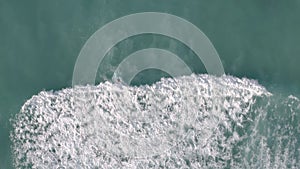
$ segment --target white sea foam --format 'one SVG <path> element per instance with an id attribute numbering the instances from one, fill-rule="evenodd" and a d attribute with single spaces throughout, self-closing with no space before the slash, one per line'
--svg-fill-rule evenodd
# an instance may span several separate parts
<path id="1" fill-rule="evenodd" d="M 254 115 L 249 113 L 258 98 L 267 97 L 271 95 L 265 88 L 259 85 L 256 81 L 228 76 L 216 77 L 208 75 L 193 75 L 174 79 L 164 79 L 150 86 L 131 87 L 120 84 L 107 82 L 94 86 L 79 86 L 54 92 L 41 92 L 26 102 L 15 119 L 14 128 L 12 135 L 15 164 L 15 167 L 52 168 L 62 167 L 71 168 L 182 168 L 186 167 L 195 168 L 222 168 L 226 166 L 238 166 L 234 159 L 239 159 L 242 151 L 236 149 L 235 145 L 241 144 L 248 126 L 254 119 Z"/>

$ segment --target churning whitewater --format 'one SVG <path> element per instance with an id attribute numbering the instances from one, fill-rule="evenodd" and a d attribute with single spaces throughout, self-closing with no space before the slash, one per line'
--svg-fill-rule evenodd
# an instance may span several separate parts
<path id="1" fill-rule="evenodd" d="M 14 163 L 17 168 L 56 168 L 60 167 L 71 168 L 212 168 L 299 168 L 299 140 L 300 126 L 292 124 L 299 122 L 299 100 L 292 96 L 283 100 L 277 99 L 262 86 L 255 81 L 244 78 L 242 79 L 230 76 L 217 77 L 209 75 L 192 75 L 171 79 L 172 78 L 163 79 L 155 84 L 136 87 L 115 83 L 107 82 L 94 86 L 79 86 L 58 91 L 43 91 L 26 102 L 14 119 L 14 129 L 11 135 L 13 145 Z"/>

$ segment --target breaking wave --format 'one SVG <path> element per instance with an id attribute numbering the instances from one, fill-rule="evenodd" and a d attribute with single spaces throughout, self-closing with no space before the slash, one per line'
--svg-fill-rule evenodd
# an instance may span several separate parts
<path id="1" fill-rule="evenodd" d="M 14 163 L 17 168 L 56 168 L 60 167 L 71 168 L 208 168 L 300 168 L 300 102 L 298 98 L 291 96 L 287 98 L 278 96 L 270 93 L 255 81 L 244 78 L 242 79 L 230 76 L 217 77 L 209 75 L 193 75 L 170 79 L 163 79 L 155 84 L 136 87 L 115 83 L 106 82 L 95 86 L 79 86 L 58 91 L 43 91 L 26 102 L 14 119 L 14 129 L 11 135 L 13 145 Z"/>

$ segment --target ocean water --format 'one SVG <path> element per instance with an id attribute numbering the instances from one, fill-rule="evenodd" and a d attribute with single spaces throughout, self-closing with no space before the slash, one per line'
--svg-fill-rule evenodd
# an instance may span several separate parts
<path id="1" fill-rule="evenodd" d="M 186 168 L 300 168 L 300 76 L 300 47 L 300 24 L 299 17 L 300 1 L 274 1 L 270 2 L 258 0 L 246 2 L 225 1 L 184 1 L 161 2 L 139 0 L 128 2 L 120 0 L 100 1 L 27 1 L 21 2 L 0 0 L 0 169 L 32 167 L 51 168 L 64 166 L 85 168 L 99 166 L 107 168 L 155 168 L 159 167 Z M 194 24 L 204 32 L 214 45 L 219 54 L 227 76 L 218 77 L 207 75 L 204 67 L 193 51 L 179 41 L 165 36 L 149 34 L 131 37 L 119 43 L 108 52 L 98 69 L 96 85 L 80 86 L 72 88 L 72 75 L 75 62 L 80 50 L 88 38 L 103 25 L 119 17 L 133 13 L 147 11 L 164 12 L 179 16 Z M 130 86 L 111 81 L 114 70 L 127 55 L 144 48 L 159 48 L 171 51 L 181 57 L 195 74 L 171 79 L 167 73 L 157 70 L 145 70 L 137 75 Z"/>

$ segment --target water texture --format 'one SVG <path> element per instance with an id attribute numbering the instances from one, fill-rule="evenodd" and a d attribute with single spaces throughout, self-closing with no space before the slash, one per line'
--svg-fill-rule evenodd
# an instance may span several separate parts
<path id="1" fill-rule="evenodd" d="M 68 165 L 62 162 L 69 161 L 69 165 L 90 166 L 96 165 L 102 160 L 104 166 L 117 167 L 161 166 L 206 167 L 215 165 L 224 168 L 299 168 L 299 131 L 300 65 L 300 21 L 300 1 L 271 1 L 258 0 L 238 2 L 231 0 L 222 2 L 217 0 L 164 1 L 138 0 L 127 1 L 121 0 L 68 0 L 36 1 L 0 0 L 0 169 L 7 169 L 31 165 L 53 166 Z M 219 79 L 208 75 L 197 75 L 178 78 L 185 83 L 180 84 L 170 79 L 159 80 L 162 76 L 169 77 L 167 73 L 156 70 L 147 70 L 137 75 L 133 80 L 132 84 L 140 87 L 130 87 L 110 82 L 113 74 L 124 58 L 137 51 L 148 48 L 158 48 L 169 51 L 179 56 L 191 69 L 196 74 L 207 74 L 205 68 L 194 52 L 185 45 L 174 39 L 159 35 L 149 34 L 131 37 L 119 43 L 109 51 L 99 66 L 96 79 L 97 85 L 72 88 L 72 75 L 77 57 L 86 40 L 97 30 L 111 21 L 123 16 L 139 12 L 160 12 L 172 14 L 187 20 L 203 31 L 214 45 L 221 59 L 226 74 L 234 76 L 226 76 Z M 149 126 L 149 133 L 143 130 L 137 131 L 146 116 L 157 128 Z M 157 154 L 157 149 L 149 149 L 145 144 L 152 143 L 157 146 L 159 141 L 162 151 Z M 118 144 L 124 133 L 132 135 L 141 142 L 136 142 L 128 137 Z M 137 118 L 128 127 L 121 130 L 120 126 L 133 117 Z M 98 106 L 106 99 L 110 99 L 115 107 L 107 103 L 105 108 Z M 67 129 L 62 126 L 64 119 L 70 133 L 60 137 Z M 78 143 L 69 142 L 63 138 L 79 138 Z M 170 120 L 157 118 L 164 113 L 167 117 L 176 116 Z M 59 148 L 54 140 L 59 140 L 67 148 Z M 120 123 L 108 120 L 117 115 Z M 104 114 L 105 110 L 114 109 L 114 114 Z M 87 137 L 89 130 L 91 135 L 98 135 L 95 139 Z M 190 93 L 181 93 L 175 89 L 184 89 Z M 171 130 L 177 131 L 172 135 L 164 135 Z M 112 136 L 116 142 L 104 141 Z M 106 150 L 106 155 L 96 153 L 101 150 Z M 23 125 L 27 135 L 19 131 Z M 134 110 L 128 118 L 127 109 Z M 133 116 L 141 112 L 146 112 L 143 116 Z M 34 156 L 34 152 L 48 152 Z M 126 149 L 126 144 L 131 144 L 132 149 Z M 140 146 L 147 147 L 142 151 L 138 151 Z M 187 120 L 183 117 L 200 117 Z M 31 121 L 39 118 L 42 123 Z M 171 122 L 179 120 L 179 126 Z M 81 108 L 82 112 L 75 110 L 75 107 Z M 188 126 L 184 130 L 184 119 Z M 71 151 L 73 145 L 79 148 Z M 47 134 L 58 132 L 51 137 Z M 90 154 L 84 155 L 83 149 Z M 97 146 L 91 147 L 97 140 Z M 83 117 L 84 112 L 91 112 Z M 103 142 L 111 148 L 104 147 Z M 45 139 L 49 142 L 38 142 Z M 220 84 L 226 86 L 222 90 Z M 40 133 L 45 133 L 44 139 Z M 120 111 L 124 107 L 126 111 Z M 205 123 L 207 127 L 200 125 Z M 191 97 L 184 97 L 193 94 Z"/>

